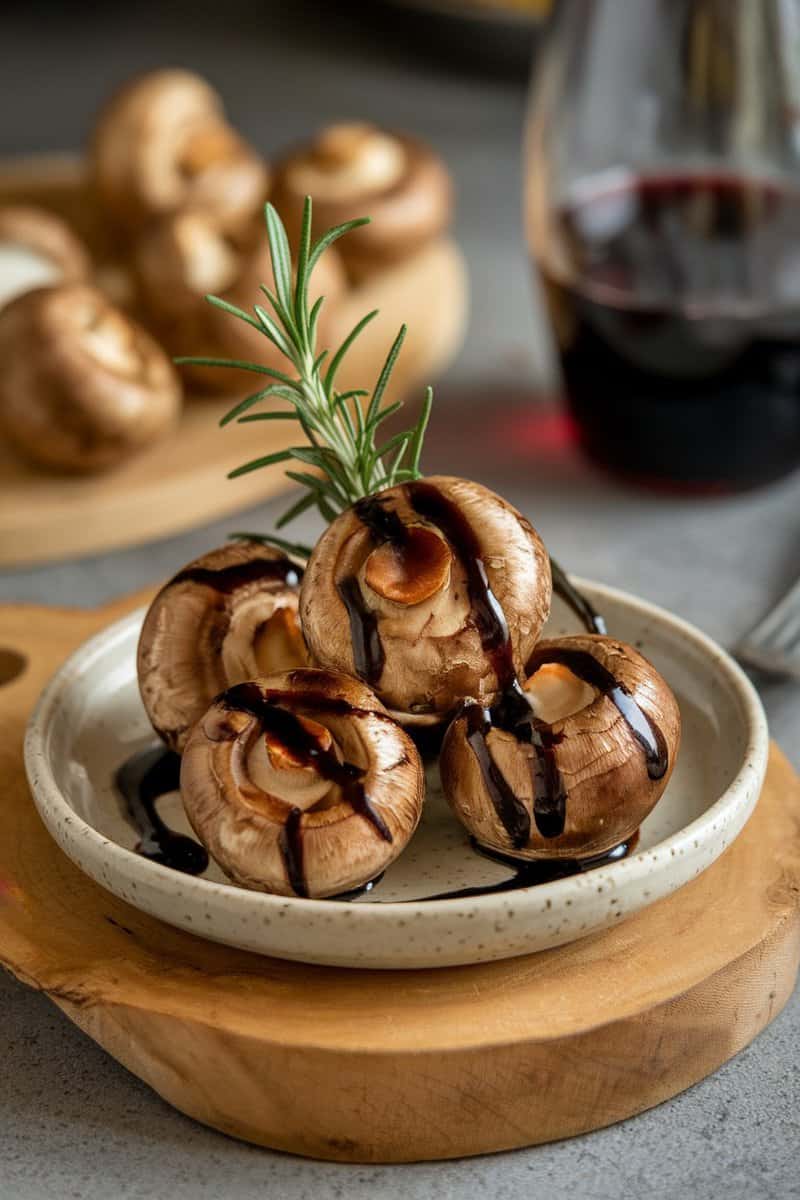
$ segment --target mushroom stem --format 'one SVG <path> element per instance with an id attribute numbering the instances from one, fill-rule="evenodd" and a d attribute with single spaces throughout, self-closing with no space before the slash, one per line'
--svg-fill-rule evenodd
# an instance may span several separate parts
<path id="1" fill-rule="evenodd" d="M 432 529 L 424 526 L 411 526 L 406 529 L 404 540 L 400 544 L 386 542 L 379 546 L 370 554 L 365 567 L 365 583 L 376 593 L 385 599 L 401 605 L 411 606 L 428 599 L 446 586 L 449 580 L 452 554 L 445 540 Z"/>

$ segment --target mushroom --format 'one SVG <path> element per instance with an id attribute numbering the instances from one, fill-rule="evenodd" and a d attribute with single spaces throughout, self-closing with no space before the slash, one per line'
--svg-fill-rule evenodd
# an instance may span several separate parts
<path id="1" fill-rule="evenodd" d="M 268 244 L 260 217 L 237 234 L 227 233 L 207 214 L 187 212 L 163 219 L 144 233 L 135 248 L 134 263 L 142 298 L 167 347 L 176 355 L 197 355 L 257 361 L 280 369 L 285 367 L 285 359 L 260 330 L 207 303 L 206 296 L 210 293 L 238 307 L 248 309 L 263 296 L 259 286 L 275 287 Z M 317 265 L 311 284 L 311 299 L 324 295 L 330 302 L 344 289 L 344 272 L 335 251 L 324 254 Z M 208 390 L 228 392 L 237 388 L 237 372 L 185 364 L 181 369 L 187 382 Z M 323 306 L 320 316 L 320 333 L 324 340 L 328 306 Z"/>
<path id="2" fill-rule="evenodd" d="M 179 68 L 152 71 L 128 83 L 107 103 L 98 120 L 90 146 L 90 174 L 100 201 L 109 215 L 126 230 L 135 230 L 156 216 L 189 209 L 208 212 L 226 229 L 237 229 L 260 208 L 268 190 L 269 176 L 265 162 L 226 121 L 221 99 L 211 86 L 197 75 Z"/>
<path id="3" fill-rule="evenodd" d="M 181 770 L 181 789 L 185 810 L 197 835 L 228 876 L 245 887 L 285 895 L 329 897 L 362 887 L 381 874 L 406 846 L 420 819 L 424 788 L 423 768 L 413 743 L 365 685 L 349 677 L 314 669 L 299 669 L 239 684 L 220 695 L 193 729 L 185 748 Z"/>
<path id="4" fill-rule="evenodd" d="M 47 285 L 87 280 L 91 272 L 91 265 L 88 253 L 83 244 L 64 221 L 46 210 L 32 206 L 0 206 L 0 308 L 25 292 Z"/>
<path id="5" fill-rule="evenodd" d="M 521 673 L 549 613 L 551 590 L 549 560 L 541 540 L 526 519 L 503 499 L 473 481 L 441 476 L 399 485 L 355 504 L 332 522 L 318 542 L 308 564 L 301 593 L 301 625 L 314 664 L 361 677 L 404 724 L 438 724 L 453 711 L 465 695 L 490 705 Z"/>
<path id="6" fill-rule="evenodd" d="M 307 658 L 297 618 L 299 584 L 303 570 L 278 551 L 254 541 L 232 542 L 189 563 L 160 590 L 146 614 L 139 640 L 137 666 L 140 691 L 146 712 L 156 732 L 171 749 L 181 752 L 193 724 L 203 715 L 213 698 L 228 687 L 258 675 L 268 674 L 306 664 Z"/>
<path id="7" fill-rule="evenodd" d="M 445 734 L 440 765 L 444 790 L 453 811 L 481 845 L 511 857 L 526 859 L 593 859 L 630 840 L 667 787 L 680 744 L 680 714 L 673 692 L 651 664 L 633 648 L 610 637 L 586 634 L 541 641 L 528 659 L 525 689 L 492 708 L 468 699 Z"/>
<path id="8" fill-rule="evenodd" d="M 427 145 L 407 135 L 387 131 L 365 123 L 333 124 L 320 132 L 314 141 L 287 155 L 276 169 L 273 201 L 294 237 L 299 233 L 305 196 L 313 196 L 315 232 L 321 232 L 333 225 L 370 214 L 370 224 L 352 231 L 340 244 L 341 253 L 351 274 L 358 279 L 414 253 L 448 226 L 452 211 L 452 186 L 446 167 Z"/>
<path id="9" fill-rule="evenodd" d="M 85 472 L 112 467 L 167 434 L 176 425 L 181 403 L 181 389 L 177 374 L 161 347 L 135 321 L 112 306 L 102 292 L 89 284 L 75 283 L 29 291 L 10 303 L 0 314 L 0 357 L 4 366 L 0 378 L 0 421 L 12 445 L 34 462 L 46 466 Z"/>

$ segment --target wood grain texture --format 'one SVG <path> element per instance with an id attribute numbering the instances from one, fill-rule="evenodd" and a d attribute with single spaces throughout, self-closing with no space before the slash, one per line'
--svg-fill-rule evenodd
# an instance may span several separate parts
<path id="1" fill-rule="evenodd" d="M 88 554 L 163 537 L 258 503 L 287 486 L 281 465 L 230 481 L 225 477 L 232 468 L 261 452 L 265 454 L 290 446 L 297 436 L 288 422 L 262 423 L 254 435 L 252 426 L 232 426 L 221 432 L 217 421 L 231 405 L 231 398 L 188 396 L 178 432 L 110 472 L 87 477 L 50 473 L 27 464 L 0 440 L 0 567 Z M 461 253 L 453 242 L 444 238 L 429 245 L 411 259 L 350 290 L 336 306 L 331 337 L 338 344 L 365 313 L 377 307 L 381 312 L 350 350 L 338 374 L 342 390 L 374 383 L 393 339 L 404 320 L 410 327 L 393 376 L 392 395 L 398 399 L 434 381 L 458 350 L 463 337 L 467 304 L 466 270 Z M 76 158 L 47 156 L 0 166 L 0 203 L 40 203 L 67 218 L 101 258 L 107 256 L 98 219 Z"/>
<path id="2" fill-rule="evenodd" d="M 23 981 L 46 992 L 77 1025 L 180 1110 L 227 1133 L 279 1149 L 334 1160 L 372 1162 L 446 1158 L 534 1144 L 601 1127 L 653 1106 L 703 1078 L 745 1046 L 781 1009 L 794 987 L 800 955 L 800 781 L 774 746 L 763 795 L 745 831 L 720 860 L 692 884 L 608 932 L 528 958 L 464 968 L 391 973 L 338 970 L 264 959 L 193 938 L 136 911 L 91 883 L 61 854 L 38 820 L 24 778 L 20 748 L 27 715 L 45 679 L 76 644 L 147 597 L 141 594 L 103 610 L 80 612 L 28 607 L 0 609 L 0 664 L 23 654 L 27 670 L 0 688 L 0 768 L 6 786 L 0 814 L 0 960 Z"/>

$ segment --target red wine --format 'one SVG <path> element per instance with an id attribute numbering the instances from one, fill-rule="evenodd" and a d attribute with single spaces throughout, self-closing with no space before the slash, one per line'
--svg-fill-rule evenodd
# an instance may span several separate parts
<path id="1" fill-rule="evenodd" d="M 800 191 L 734 176 L 685 175 L 645 176 L 613 186 L 594 181 L 577 189 L 574 200 L 549 221 L 546 244 L 537 247 L 538 263 L 559 348 L 568 401 L 582 444 L 592 458 L 618 472 L 648 483 L 709 491 L 745 488 L 772 480 L 800 465 Z"/>

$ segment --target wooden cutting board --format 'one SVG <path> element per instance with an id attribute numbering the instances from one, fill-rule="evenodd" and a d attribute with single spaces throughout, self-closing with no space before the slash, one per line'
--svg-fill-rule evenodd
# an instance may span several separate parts
<path id="1" fill-rule="evenodd" d="M 800 956 L 800 781 L 774 746 L 763 794 L 743 833 L 710 870 L 674 895 L 602 934 L 533 956 L 466 968 L 388 972 L 349 971 L 270 960 L 194 938 L 138 912 L 86 879 L 53 844 L 37 816 L 25 782 L 21 746 L 27 716 L 46 678 L 78 643 L 149 597 L 141 594 L 93 612 L 21 607 L 0 608 L 0 771 L 4 784 L 0 818 L 0 962 L 26 983 L 47 993 L 72 1021 L 174 1106 L 203 1123 L 255 1143 L 318 1158 L 363 1162 L 439 1159 L 506 1149 L 563 1138 L 621 1120 L 659 1103 L 705 1077 L 749 1043 L 780 1011 L 794 988 Z"/>
<path id="2" fill-rule="evenodd" d="M 281 450 L 297 436 L 287 422 L 261 423 L 255 436 L 251 425 L 218 428 L 218 420 L 231 405 L 231 398 L 188 396 L 177 433 L 111 472 L 84 478 L 50 473 L 25 464 L 0 438 L 0 566 L 19 565 L 98 552 L 167 536 L 253 505 L 282 489 L 287 484 L 281 465 L 228 482 L 227 472 L 256 454 Z M 351 348 L 338 374 L 343 390 L 375 382 L 390 344 L 404 320 L 410 329 L 393 376 L 393 394 L 398 399 L 434 381 L 457 352 L 463 338 L 467 306 L 467 273 L 461 252 L 453 241 L 441 238 L 405 262 L 348 291 L 335 308 L 332 339 L 340 342 L 365 313 L 377 307 L 381 312 Z M 98 244 L 98 219 L 84 186 L 80 161 L 73 157 L 42 157 L 0 165 L 0 203 L 36 203 L 62 214 L 94 247 Z"/>

